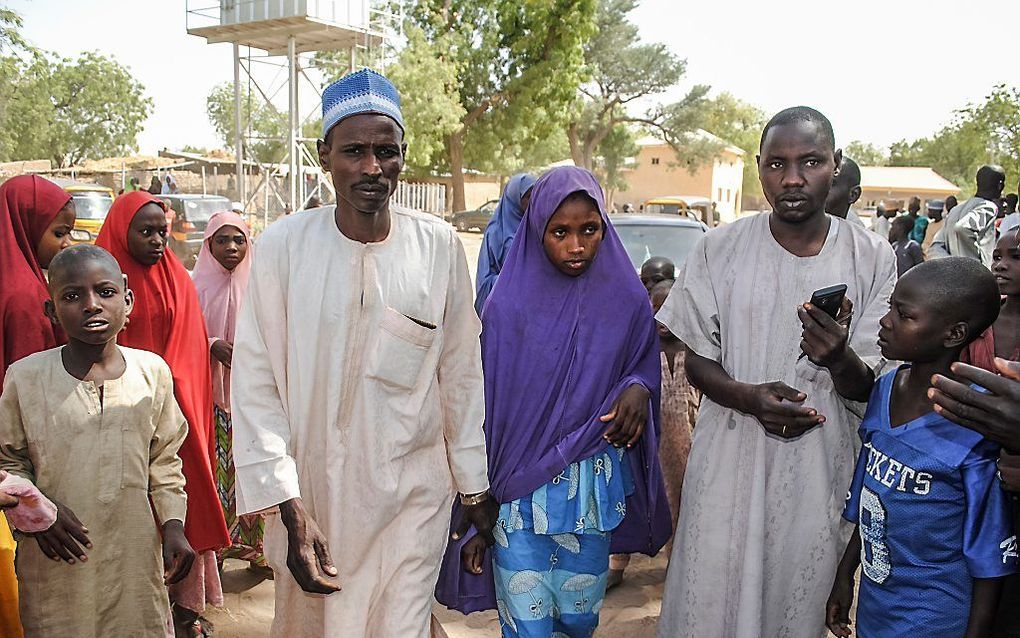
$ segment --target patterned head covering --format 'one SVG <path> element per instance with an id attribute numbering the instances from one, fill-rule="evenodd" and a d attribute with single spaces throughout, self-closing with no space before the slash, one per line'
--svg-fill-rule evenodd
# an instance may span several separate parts
<path id="1" fill-rule="evenodd" d="M 342 120 L 354 115 L 365 113 L 374 113 L 387 116 L 394 120 L 403 131 L 405 127 L 400 108 L 400 98 L 396 88 L 386 77 L 370 69 L 364 69 L 339 79 L 324 90 L 322 103 L 323 123 L 323 140 L 327 135 L 330 129 Z"/>

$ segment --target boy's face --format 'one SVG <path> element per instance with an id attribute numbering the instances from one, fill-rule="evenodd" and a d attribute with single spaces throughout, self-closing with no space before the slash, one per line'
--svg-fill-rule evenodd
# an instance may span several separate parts
<path id="1" fill-rule="evenodd" d="M 657 314 L 668 297 L 669 291 L 660 286 L 655 286 L 650 295 L 650 299 L 653 309 L 653 314 Z M 667 326 L 657 321 L 656 326 L 660 339 L 667 340 L 672 340 L 676 339 Z"/>
<path id="2" fill-rule="evenodd" d="M 966 331 L 962 336 L 953 332 L 954 326 L 960 325 L 952 323 L 932 305 L 930 297 L 924 293 L 923 274 L 909 271 L 898 281 L 890 300 L 890 311 L 880 320 L 879 345 L 885 359 L 912 362 L 933 361 L 944 355 L 947 348 L 959 344 L 966 336 Z"/>
<path id="3" fill-rule="evenodd" d="M 133 296 L 126 286 L 126 279 L 119 270 L 100 260 L 91 259 L 82 261 L 72 272 L 61 273 L 55 280 L 50 280 L 50 292 L 53 299 L 46 304 L 47 315 L 55 324 L 59 324 L 70 339 L 92 345 L 101 345 L 114 340 L 124 327 L 133 305 Z"/>
<path id="4" fill-rule="evenodd" d="M 602 219 L 597 206 L 585 196 L 566 199 L 556 210 L 547 224 L 543 238 L 543 245 L 548 258 L 558 270 L 571 277 L 576 277 L 585 273 L 591 266 L 599 250 L 604 234 Z"/>
<path id="5" fill-rule="evenodd" d="M 127 248 L 130 255 L 141 264 L 147 266 L 156 265 L 164 255 L 168 239 L 168 226 L 164 209 L 155 203 L 150 202 L 141 207 L 134 216 L 129 226 L 127 238 Z"/>
<path id="6" fill-rule="evenodd" d="M 993 252 L 991 269 L 995 277 L 1001 294 L 1009 296 L 1020 295 L 1020 246 L 1018 233 L 1012 231 L 1006 233 L 999 239 Z"/>

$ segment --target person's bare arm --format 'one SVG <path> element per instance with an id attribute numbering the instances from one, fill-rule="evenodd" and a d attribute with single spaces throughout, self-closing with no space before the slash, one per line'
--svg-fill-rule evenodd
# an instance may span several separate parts
<path id="1" fill-rule="evenodd" d="M 974 578 L 973 582 L 972 597 L 969 620 L 964 638 L 984 638 L 990 635 L 997 611 L 1002 587 L 1002 578 L 984 579 Z"/>
<path id="2" fill-rule="evenodd" d="M 860 557 L 862 541 L 859 532 L 859 527 L 855 526 L 853 533 L 838 567 L 832 588 L 826 604 L 826 624 L 830 631 L 839 638 L 848 638 L 851 634 L 849 613 L 853 603 L 854 593 L 854 578 L 860 563 Z"/>
<path id="3" fill-rule="evenodd" d="M 686 370 L 690 381 L 710 399 L 720 405 L 755 417 L 769 433 L 786 438 L 794 438 L 825 421 L 825 417 L 812 408 L 803 406 L 807 395 L 781 382 L 775 382 L 755 385 L 740 382 L 733 379 L 718 362 L 701 356 L 686 348 Z"/>
<path id="4" fill-rule="evenodd" d="M 953 364 L 952 372 L 956 380 L 939 374 L 933 377 L 929 396 L 934 402 L 936 412 L 953 422 L 973 430 L 1004 447 L 1009 452 L 1015 454 L 1020 453 L 1020 363 L 996 359 L 996 365 L 1002 376 L 959 362 Z M 973 383 L 985 388 L 988 392 L 982 392 L 969 387 Z"/>

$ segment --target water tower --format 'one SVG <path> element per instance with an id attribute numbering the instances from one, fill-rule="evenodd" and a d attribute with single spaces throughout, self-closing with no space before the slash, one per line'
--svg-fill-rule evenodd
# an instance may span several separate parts
<path id="1" fill-rule="evenodd" d="M 186 0 L 187 33 L 206 38 L 208 43 L 232 42 L 233 52 L 236 175 L 239 198 L 247 211 L 262 187 L 267 201 L 274 186 L 270 176 L 286 167 L 289 187 L 287 193 L 272 192 L 278 202 L 292 211 L 300 210 L 308 200 L 301 181 L 307 167 L 318 167 L 318 160 L 306 147 L 307 138 L 302 137 L 302 125 L 317 112 L 317 105 L 308 118 L 302 116 L 298 100 L 301 77 L 305 78 L 321 98 L 321 86 L 307 75 L 299 54 L 320 51 L 349 51 L 350 70 L 355 70 L 357 52 L 376 49 L 399 28 L 399 17 L 388 12 L 375 0 Z M 253 164 L 249 149 L 253 139 L 242 117 L 242 86 L 255 87 L 256 98 L 273 109 L 282 112 L 272 101 L 277 91 L 260 83 L 254 70 L 255 64 L 286 70 L 288 132 L 286 139 L 286 160 L 281 166 L 260 165 L 264 179 L 252 190 L 245 182 L 244 166 Z M 247 47 L 247 55 L 242 57 L 241 46 Z M 252 48 L 264 52 L 253 56 Z"/>

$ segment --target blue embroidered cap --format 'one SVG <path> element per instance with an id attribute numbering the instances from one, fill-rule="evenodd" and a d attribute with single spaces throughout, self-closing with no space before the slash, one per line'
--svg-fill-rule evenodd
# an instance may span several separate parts
<path id="1" fill-rule="evenodd" d="M 384 76 L 370 69 L 363 69 L 342 78 L 328 86 L 323 93 L 322 105 L 323 121 L 323 140 L 331 128 L 342 120 L 354 115 L 365 113 L 376 113 L 390 117 L 404 130 L 404 123 L 400 109 L 400 98 L 395 86 Z"/>

